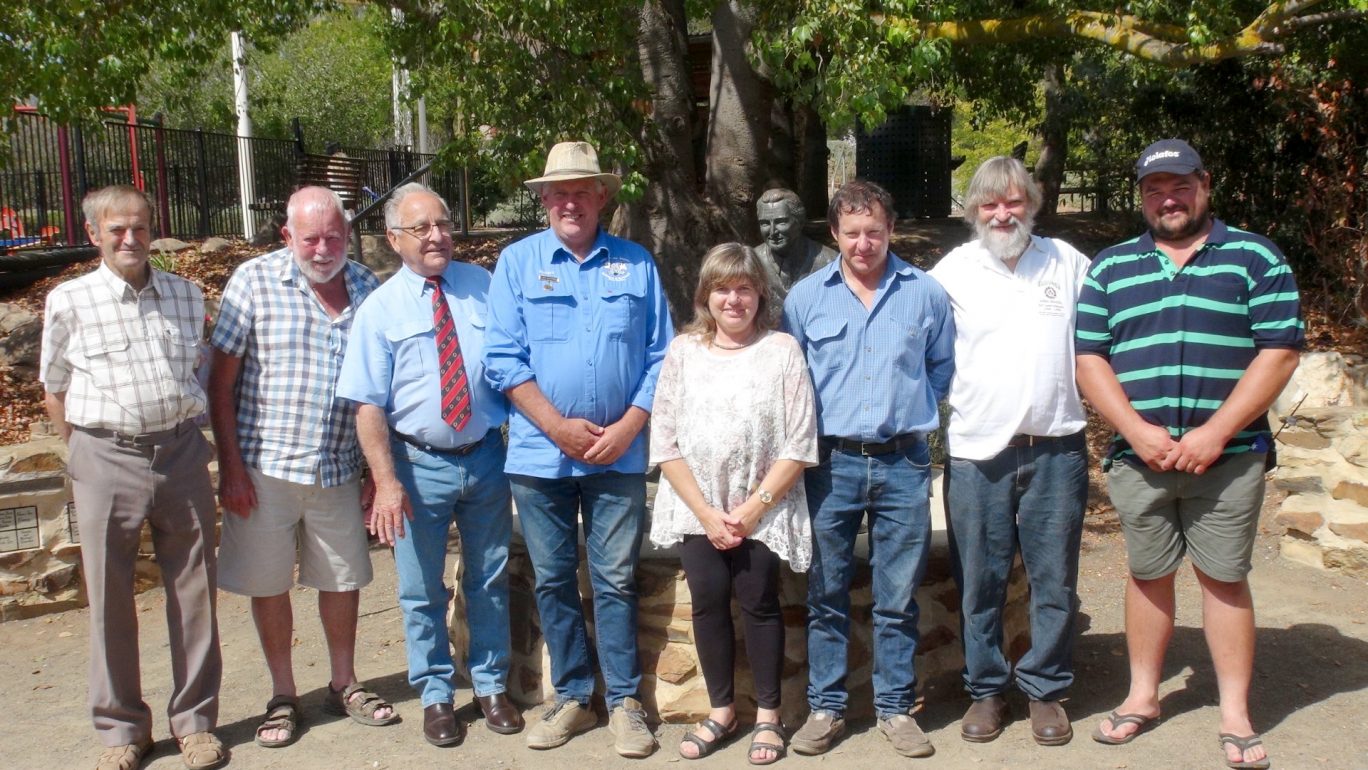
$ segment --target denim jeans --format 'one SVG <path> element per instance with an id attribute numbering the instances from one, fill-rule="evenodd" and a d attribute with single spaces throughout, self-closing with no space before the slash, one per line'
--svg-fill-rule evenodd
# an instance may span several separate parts
<path id="1" fill-rule="evenodd" d="M 505 451 L 500 435 L 492 430 L 476 450 L 465 456 L 431 453 L 397 440 L 391 444 L 398 480 L 403 484 L 412 508 L 413 520 L 405 522 L 405 534 L 394 547 L 400 605 L 403 615 L 410 685 L 421 695 L 422 706 L 454 702 L 453 663 L 447 620 L 449 597 L 445 576 L 449 531 L 454 517 L 460 536 L 465 569 L 461 587 L 466 601 L 470 640 L 468 657 L 473 690 L 480 697 L 505 692 L 509 666 L 510 632 L 507 567 L 511 527 L 510 492 L 504 471 Z"/>
<path id="2" fill-rule="evenodd" d="M 961 622 L 966 664 L 963 676 L 968 693 L 976 700 L 1004 693 L 1012 679 L 1012 669 L 1003 652 L 1002 614 L 1011 566 L 1019 547 L 1030 587 L 1030 648 L 1015 666 L 1016 686 L 1034 700 L 1058 700 L 1073 682 L 1072 653 L 1077 602 L 1076 589 L 1082 526 L 1087 498 L 1087 450 L 1082 432 L 1054 441 L 1029 447 L 1008 447 L 991 459 L 976 461 L 952 457 L 947 468 L 947 510 L 954 576 L 961 591 Z"/>
<path id="3" fill-rule="evenodd" d="M 844 715 L 848 697 L 845 685 L 850 621 L 850 589 L 855 566 L 854 545 L 861 521 L 868 514 L 873 603 L 873 684 L 875 709 L 880 718 L 908 713 L 915 700 L 914 657 L 919 638 L 916 591 L 926 571 L 931 531 L 929 511 L 929 449 L 923 441 L 905 451 L 868 457 L 832 450 L 829 460 L 805 471 L 805 483 L 812 520 L 814 552 L 808 576 L 808 646 L 809 668 L 808 700 L 810 708 Z"/>
<path id="4" fill-rule="evenodd" d="M 594 475 L 548 479 L 514 474 L 509 476 L 523 535 L 536 575 L 535 591 L 542 632 L 548 648 L 552 681 L 558 700 L 575 700 L 587 706 L 594 690 L 594 676 L 577 577 L 579 559 L 577 517 L 582 520 L 594 609 L 596 650 L 605 685 L 607 705 L 613 709 L 627 697 L 638 698 L 641 676 L 636 639 L 638 599 L 635 575 L 645 516 L 645 475 L 605 472 Z"/>

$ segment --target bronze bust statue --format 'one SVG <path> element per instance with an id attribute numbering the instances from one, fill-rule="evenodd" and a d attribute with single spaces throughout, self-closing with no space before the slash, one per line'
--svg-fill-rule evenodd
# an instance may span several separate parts
<path id="1" fill-rule="evenodd" d="M 803 235 L 803 226 L 806 222 L 806 210 L 798 196 L 792 190 L 777 188 L 766 191 L 756 200 L 757 218 L 762 241 L 754 249 L 773 271 L 780 301 L 795 282 L 835 260 L 838 255 L 836 251 Z"/>

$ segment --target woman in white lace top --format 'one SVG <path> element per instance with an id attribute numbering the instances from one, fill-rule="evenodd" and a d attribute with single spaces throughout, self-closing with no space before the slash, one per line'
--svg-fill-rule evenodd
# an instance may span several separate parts
<path id="1" fill-rule="evenodd" d="M 805 571 L 811 559 L 811 531 L 801 473 L 818 460 L 812 387 L 802 353 L 792 336 L 774 331 L 768 270 L 751 249 L 735 242 L 716 246 L 706 255 L 694 300 L 695 320 L 671 343 L 658 381 L 652 415 L 650 454 L 663 473 L 653 509 L 650 539 L 658 546 L 677 545 L 691 594 L 695 639 L 712 706 L 711 715 L 681 742 L 680 754 L 691 759 L 707 755 L 737 730 L 732 676 L 735 651 L 730 602 L 734 592 L 740 605 L 758 705 L 757 721 L 749 758 L 754 765 L 772 763 L 785 753 L 779 713 L 784 630 L 777 593 L 781 559 L 796 571 Z"/>

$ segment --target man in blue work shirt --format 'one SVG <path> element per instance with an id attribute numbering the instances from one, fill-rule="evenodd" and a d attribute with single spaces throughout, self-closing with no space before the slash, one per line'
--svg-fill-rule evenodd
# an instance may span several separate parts
<path id="1" fill-rule="evenodd" d="M 794 750 L 803 754 L 824 754 L 844 732 L 850 600 L 855 540 L 865 514 L 869 517 L 868 532 L 874 606 L 874 702 L 880 729 L 900 755 L 928 757 L 935 749 L 909 713 L 915 698 L 914 656 L 918 640 L 916 591 L 925 573 L 931 532 L 929 509 L 930 458 L 926 435 L 939 426 L 937 402 L 946 395 L 953 375 L 954 326 L 949 298 L 935 280 L 887 251 L 895 220 L 892 197 L 876 184 L 857 180 L 842 187 L 831 199 L 827 218 L 842 258 L 795 284 L 784 305 L 784 324 L 804 350 L 815 388 L 821 464 L 806 471 L 805 480 L 814 538 L 808 601 L 809 719 L 791 740 Z"/>
<path id="2" fill-rule="evenodd" d="M 617 752 L 625 757 L 647 757 L 656 746 L 639 699 L 640 673 L 636 640 L 637 599 L 635 573 L 644 521 L 647 442 L 642 429 L 648 419 L 660 366 L 673 331 L 655 261 L 640 245 L 609 235 L 599 227 L 599 214 L 621 185 L 620 177 L 600 171 L 595 149 L 585 142 L 565 142 L 552 147 L 543 176 L 527 181 L 547 211 L 550 228 L 512 244 L 501 254 L 490 291 L 485 377 L 512 402 L 507 469 L 527 548 L 535 569 L 537 607 L 550 658 L 555 701 L 526 736 L 529 748 L 553 749 L 597 723 L 589 703 L 595 684 L 577 579 L 577 519 L 582 519 L 596 620 L 596 644 Z"/>
<path id="3" fill-rule="evenodd" d="M 482 357 L 489 272 L 477 266 L 453 261 L 452 224 L 446 202 L 425 186 L 414 182 L 398 188 L 384 207 L 388 241 L 401 258 L 404 266 L 365 301 L 356 314 L 336 394 L 357 403 L 357 434 L 376 488 L 370 528 L 382 542 L 394 546 L 410 683 L 419 692 L 424 710 L 424 737 L 435 746 L 455 745 L 464 738 L 464 724 L 454 717 L 454 667 L 446 615 L 449 599 L 444 577 L 449 531 L 453 518 L 459 531 L 465 571 L 461 582 L 470 634 L 468 659 L 473 690 L 489 729 L 504 734 L 520 732 L 524 720 L 505 694 L 509 663 L 508 550 L 512 526 L 509 491 L 502 467 L 505 453 L 500 428 L 507 415 L 506 399 L 483 382 Z"/>

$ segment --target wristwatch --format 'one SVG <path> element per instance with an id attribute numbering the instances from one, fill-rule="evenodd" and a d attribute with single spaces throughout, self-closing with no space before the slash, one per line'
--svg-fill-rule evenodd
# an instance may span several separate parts
<path id="1" fill-rule="evenodd" d="M 774 496 L 768 491 L 763 488 L 757 488 L 757 494 L 762 504 L 769 506 L 774 504 Z"/>

